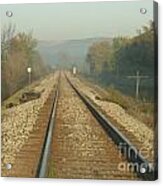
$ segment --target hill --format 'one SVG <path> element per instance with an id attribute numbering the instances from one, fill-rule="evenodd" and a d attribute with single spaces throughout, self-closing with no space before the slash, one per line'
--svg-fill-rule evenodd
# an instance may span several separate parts
<path id="1" fill-rule="evenodd" d="M 112 41 L 112 39 L 108 38 L 90 38 L 86 39 L 73 40 L 53 41 L 39 41 L 38 44 L 38 49 L 42 57 L 45 62 L 46 63 L 52 66 L 58 66 L 58 65 L 62 67 L 72 67 L 70 66 L 75 65 L 77 66 L 82 70 L 86 68 L 85 63 L 86 55 L 90 46 L 94 43 L 97 42 L 105 40 Z"/>

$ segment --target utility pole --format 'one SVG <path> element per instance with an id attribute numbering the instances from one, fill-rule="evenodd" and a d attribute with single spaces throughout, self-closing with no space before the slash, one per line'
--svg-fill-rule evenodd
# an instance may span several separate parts
<path id="1" fill-rule="evenodd" d="M 140 75 L 139 71 L 137 71 L 136 74 L 136 76 L 126 76 L 130 79 L 136 79 L 136 91 L 135 96 L 137 100 L 139 97 L 140 84 L 140 80 L 143 79 L 150 78 L 147 76 Z"/>

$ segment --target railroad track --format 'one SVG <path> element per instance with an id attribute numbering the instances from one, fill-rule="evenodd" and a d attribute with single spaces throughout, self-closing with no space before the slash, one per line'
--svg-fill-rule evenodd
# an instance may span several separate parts
<path id="1" fill-rule="evenodd" d="M 116 129 L 113 124 L 104 117 L 83 94 L 81 94 L 66 75 L 62 73 L 59 75 L 57 87 L 50 100 L 48 109 L 50 109 L 49 120 L 43 123 L 49 123 L 43 127 L 46 129 L 40 129 L 33 134 L 33 138 L 35 139 L 38 148 L 32 151 L 32 153 L 29 160 L 31 161 L 30 165 L 27 169 L 25 177 L 29 175 L 32 177 L 47 177 L 74 178 L 86 178 L 109 179 L 130 179 L 153 180 L 155 179 L 155 171 L 145 159 L 139 154 L 137 152 L 136 148 L 131 144 L 129 140 Z M 86 127 L 83 123 L 78 125 L 78 121 L 73 121 L 75 122 L 70 124 L 64 121 L 64 114 L 60 113 L 60 111 L 65 111 L 65 113 L 70 114 L 69 117 L 73 116 L 70 109 L 64 110 L 64 101 L 62 104 L 62 99 L 65 95 L 61 91 L 66 84 L 70 96 L 74 96 L 74 99 L 82 105 L 83 109 L 81 109 L 84 118 L 82 122 L 90 121 Z M 134 167 L 134 171 L 124 172 L 117 170 L 117 166 L 119 162 L 130 163 L 130 165 L 139 165 Z M 30 152 L 30 146 L 33 149 L 32 144 L 34 140 L 31 140 L 31 144 L 28 144 L 28 148 L 21 152 L 20 159 L 29 161 L 26 153 Z M 130 152 L 129 157 L 122 149 L 119 154 L 118 146 L 125 143 L 127 152 Z M 8 173 L 19 176 L 23 169 L 20 165 L 19 171 L 15 170 Z M 78 109 L 81 106 L 78 105 L 74 106 L 74 111 Z M 74 129 L 79 134 L 77 135 L 71 131 Z M 141 173 L 141 168 L 145 168 L 145 172 Z M 58 171 L 58 176 L 55 171 L 56 167 Z M 70 133 L 66 133 L 66 129 L 68 129 Z M 23 163 L 22 166 L 27 165 L 27 163 Z M 90 132 L 90 134 L 85 134 L 86 132 Z M 83 141 L 86 141 L 83 147 Z M 89 147 L 86 143 L 87 141 L 90 146 Z M 94 123 L 93 127 L 91 123 Z M 88 153 L 85 155 L 82 153 Z"/>
<path id="2" fill-rule="evenodd" d="M 25 143 L 21 148 L 20 150 L 18 149 L 14 159 L 14 163 L 10 162 L 8 159 L 8 163 L 6 166 L 2 166 L 2 176 L 7 177 L 38 177 L 38 170 L 40 169 L 40 165 L 43 149 L 44 151 L 47 133 L 49 126 L 52 114 L 51 111 L 53 110 L 54 104 L 55 101 L 58 88 L 56 87 L 58 72 L 56 75 L 56 80 L 54 77 L 54 83 L 51 84 L 55 84 L 54 85 L 51 92 L 47 98 L 43 106 L 39 111 L 38 118 L 33 128 L 32 132 L 30 132 L 29 136 Z M 10 170 L 7 168 L 8 164 L 11 166 Z M 30 122 L 32 121 L 28 121 L 26 122 Z M 24 137 L 23 135 L 22 138 Z"/>
<path id="3" fill-rule="evenodd" d="M 112 138 L 112 139 L 117 146 L 118 146 L 121 144 L 125 144 L 125 151 L 122 150 L 121 152 L 127 159 L 127 160 L 135 165 L 137 164 L 139 166 L 135 166 L 135 170 L 134 171 L 136 172 L 137 176 L 144 180 L 156 180 L 155 175 L 157 175 L 157 170 L 153 169 L 155 168 L 150 166 L 152 165 L 143 157 L 129 140 L 115 127 L 114 126 L 102 113 L 98 111 L 92 103 L 81 93 L 78 90 L 72 83 L 68 77 L 66 75 L 66 78 L 69 83 L 74 90 L 85 104 L 90 111 L 97 120 L 99 123 L 103 128 L 109 137 Z M 125 153 L 128 152 L 130 153 Z"/>
<path id="4" fill-rule="evenodd" d="M 58 94 L 60 78 L 60 73 L 59 75 L 58 82 L 54 97 L 53 104 L 51 111 L 50 118 L 48 124 L 47 131 L 46 129 L 46 134 L 42 150 L 38 166 L 37 168 L 36 177 L 42 178 L 46 176 L 48 160 L 49 158 L 49 154 L 51 146 L 52 137 L 54 128 L 55 118 L 57 104 L 58 98 Z"/>

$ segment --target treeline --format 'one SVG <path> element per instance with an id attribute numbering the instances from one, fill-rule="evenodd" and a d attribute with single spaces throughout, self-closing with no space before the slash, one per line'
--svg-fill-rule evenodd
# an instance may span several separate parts
<path id="1" fill-rule="evenodd" d="M 1 66 L 2 86 L 1 84 L 2 90 L 2 100 L 6 99 L 8 97 L 14 93 L 16 91 L 24 86 L 28 84 L 28 79 L 27 68 L 30 67 L 32 68 L 32 80 L 35 80 L 46 74 L 48 72 L 48 68 L 47 67 L 43 62 L 36 48 L 37 47 L 37 43 L 36 39 L 33 38 L 32 33 L 27 33 L 29 34 L 18 32 L 17 33 L 14 25 L 10 24 L 10 25 L 6 27 L 2 30 L 1 39 Z"/>
<path id="2" fill-rule="evenodd" d="M 111 42 L 105 41 L 94 43 L 89 49 L 87 56 L 86 61 L 89 66 L 91 76 L 101 83 L 108 85 L 112 84 L 114 87 L 119 89 L 128 94 L 135 95 L 135 79 L 129 79 L 128 76 L 135 76 L 138 71 L 140 75 L 148 76 L 148 78 L 142 78 L 140 86 L 141 90 L 140 95 L 142 98 L 146 98 L 153 99 L 154 95 L 153 88 L 154 90 L 155 55 L 155 46 L 156 42 L 155 38 L 155 27 L 153 22 L 149 22 L 151 23 L 147 26 L 143 26 L 140 30 L 137 31 L 137 35 L 131 38 L 127 37 L 122 37 L 114 38 Z"/>

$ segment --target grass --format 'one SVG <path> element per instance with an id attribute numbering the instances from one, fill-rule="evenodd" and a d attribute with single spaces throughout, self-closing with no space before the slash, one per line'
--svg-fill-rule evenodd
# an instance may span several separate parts
<path id="1" fill-rule="evenodd" d="M 11 103 L 16 106 L 17 105 L 21 104 L 20 103 L 20 102 L 19 100 L 24 92 L 28 92 L 28 91 L 33 89 L 33 88 L 39 84 L 39 80 L 38 80 L 34 82 L 29 86 L 28 85 L 21 89 L 20 89 L 17 91 L 11 96 L 3 101 L 1 105 L 2 112 L 5 110 L 7 105 Z"/>
<path id="2" fill-rule="evenodd" d="M 155 127 L 154 118 L 154 103 L 144 102 L 140 100 L 136 100 L 135 98 L 128 96 L 124 95 L 124 94 L 117 90 L 112 87 L 108 87 L 110 88 L 106 88 L 107 96 L 107 97 L 103 98 L 107 101 L 113 102 L 119 105 L 127 111 L 128 113 L 129 114 L 133 116 L 144 123 L 150 128 L 151 128 Z"/>
<path id="3" fill-rule="evenodd" d="M 107 101 L 115 103 L 119 105 L 124 109 L 125 109 L 127 113 L 141 121 L 146 124 L 149 128 L 154 129 L 155 125 L 156 125 L 155 118 L 155 105 L 154 103 L 140 100 L 136 100 L 136 99 L 130 96 L 126 95 L 120 91 L 116 89 L 111 85 L 109 87 L 103 86 L 101 88 L 99 81 L 98 83 L 94 81 L 94 79 L 87 77 L 85 78 L 81 76 L 78 76 L 78 77 L 82 82 L 82 80 L 86 83 L 87 81 L 88 86 L 92 86 L 92 85 L 103 95 L 99 98 L 100 97 L 96 97 L 96 99 L 101 99 L 99 100 Z"/>
<path id="4" fill-rule="evenodd" d="M 55 178 L 56 176 L 55 168 L 54 163 L 53 161 L 50 161 L 48 168 L 47 177 L 50 178 Z"/>

